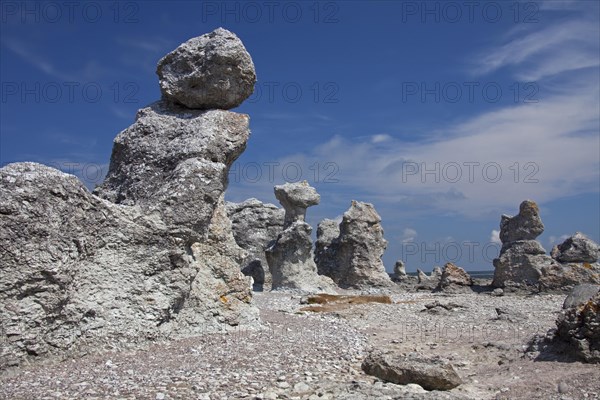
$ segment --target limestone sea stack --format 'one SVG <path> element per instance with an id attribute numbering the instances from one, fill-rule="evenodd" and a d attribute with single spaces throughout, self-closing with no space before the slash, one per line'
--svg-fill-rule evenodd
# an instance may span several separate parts
<path id="1" fill-rule="evenodd" d="M 552 257 L 548 256 L 545 250 L 536 239 L 543 232 L 544 227 L 539 214 L 539 209 L 536 203 L 530 200 L 526 200 L 521 203 L 519 214 L 513 217 L 502 215 L 500 226 L 500 238 L 502 242 L 502 246 L 499 257 L 493 261 L 495 267 L 493 285 L 497 287 L 506 287 L 533 288 L 537 290 L 568 291 L 578 284 L 583 283 L 600 283 L 600 266 L 597 262 L 598 253 L 596 244 L 581 234 L 577 234 L 555 248 L 552 253 Z"/>
<path id="2" fill-rule="evenodd" d="M 384 232 L 381 226 L 381 219 L 372 204 L 352 200 L 349 210 L 344 213 L 342 221 L 339 226 L 339 234 L 327 247 L 327 256 L 321 252 L 318 259 L 321 271 L 333 279 L 335 283 L 344 288 L 363 288 L 375 286 L 387 286 L 391 284 L 390 277 L 386 272 L 381 258 L 387 246 L 387 242 L 383 236 Z"/>
<path id="3" fill-rule="evenodd" d="M 220 28 L 213 33 L 188 41 L 160 61 L 158 68 L 164 99 L 138 111 L 135 123 L 115 137 L 107 179 L 92 194 L 72 175 L 36 163 L 15 163 L 0 169 L 0 330 L 0 368 L 20 364 L 25 358 L 82 353 L 110 347 L 122 348 L 147 340 L 198 334 L 257 322 L 259 312 L 251 303 L 252 293 L 239 267 L 246 252 L 236 244 L 225 208 L 224 198 L 229 167 L 244 150 L 249 136 L 249 116 L 222 110 L 239 104 L 251 93 L 255 75 L 251 59 L 235 35 Z"/>
<path id="4" fill-rule="evenodd" d="M 333 291 L 335 286 L 329 278 L 318 274 L 316 265 L 313 259 L 311 232 L 312 234 L 312 227 L 304 221 L 307 207 L 319 204 L 320 197 L 314 188 L 305 181 L 295 183 L 291 183 L 275 186 L 275 194 L 285 210 L 285 217 L 284 230 L 278 236 L 274 244 L 266 250 L 266 256 L 272 277 L 272 286 L 273 290 L 291 289 L 306 292 Z"/>

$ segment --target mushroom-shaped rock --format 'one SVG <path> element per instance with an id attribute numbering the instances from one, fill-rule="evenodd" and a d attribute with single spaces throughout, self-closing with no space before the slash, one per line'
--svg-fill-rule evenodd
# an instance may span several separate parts
<path id="1" fill-rule="evenodd" d="M 317 193 L 315 188 L 310 186 L 306 180 L 301 182 L 293 183 L 287 183 L 275 186 L 274 190 L 275 196 L 279 201 L 285 210 L 285 227 L 289 226 L 296 221 L 304 221 L 305 219 L 306 209 L 311 206 L 318 205 L 320 201 L 320 195 Z"/>
<path id="2" fill-rule="evenodd" d="M 162 58 L 157 65 L 157 72 L 163 97 L 169 101 L 183 105 L 188 108 L 199 109 L 229 109 L 238 106 L 252 94 L 256 80 L 256 75 L 253 61 L 241 41 L 234 33 L 222 28 L 218 28 L 212 32 L 190 39 Z"/>

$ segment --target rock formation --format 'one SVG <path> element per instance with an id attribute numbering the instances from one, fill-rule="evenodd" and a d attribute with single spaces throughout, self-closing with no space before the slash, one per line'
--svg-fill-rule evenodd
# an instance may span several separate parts
<path id="1" fill-rule="evenodd" d="M 407 276 L 407 274 L 405 268 L 404 262 L 400 260 L 397 260 L 394 266 L 394 270 L 393 272 L 396 279 L 402 279 L 402 278 Z"/>
<path id="2" fill-rule="evenodd" d="M 465 270 L 450 262 L 445 264 L 440 280 L 436 289 L 439 291 L 447 291 L 451 292 L 458 291 L 470 291 L 469 287 L 473 285 L 473 280 Z"/>
<path id="3" fill-rule="evenodd" d="M 561 263 L 596 263 L 600 256 L 600 249 L 598 245 L 578 231 L 576 234 L 568 238 L 562 243 L 553 248 L 551 254 L 552 258 Z"/>
<path id="4" fill-rule="evenodd" d="M 285 210 L 284 224 L 285 230 L 279 234 L 275 243 L 266 250 L 266 257 L 272 277 L 272 286 L 274 290 L 289 289 L 307 292 L 330 291 L 334 289 L 333 282 L 327 277 L 318 275 L 316 265 L 313 258 L 311 233 L 313 228 L 304 221 L 307 207 L 318 204 L 320 197 L 314 188 L 305 181 L 296 183 L 291 183 L 275 186 L 275 194 Z"/>
<path id="5" fill-rule="evenodd" d="M 331 276 L 331 275 L 335 269 L 335 260 L 333 256 L 333 252 L 330 251 L 330 247 L 334 239 L 336 239 L 339 235 L 339 224 L 335 220 L 325 219 L 319 223 L 317 229 L 317 239 L 315 245 L 315 261 L 320 275 Z"/>
<path id="6" fill-rule="evenodd" d="M 543 247 L 534 239 L 542 233 L 544 228 L 539 215 L 539 210 L 535 202 L 527 200 L 520 205 L 520 213 L 514 217 L 503 215 L 500 226 L 501 230 L 500 235 L 502 246 L 499 258 L 494 260 L 495 271 L 493 285 L 497 287 L 534 287 L 540 290 L 565 290 L 580 283 L 600 283 L 600 265 L 596 263 L 592 264 L 584 260 L 592 260 L 597 249 L 597 245 L 581 234 L 577 234 L 560 245 L 553 250 L 553 258 L 547 255 Z M 565 262 L 570 259 L 574 262 Z"/>
<path id="7" fill-rule="evenodd" d="M 242 272 L 246 275 L 252 277 L 258 290 L 271 290 L 272 280 L 265 254 L 265 250 L 273 244 L 279 234 L 283 231 L 284 217 L 284 211 L 272 204 L 263 203 L 253 198 L 240 203 L 227 203 L 227 213 L 232 222 L 233 234 L 238 245 L 249 253 L 242 262 Z"/>
<path id="8" fill-rule="evenodd" d="M 381 258 L 387 246 L 387 242 L 383 237 L 383 230 L 380 223 L 381 219 L 372 204 L 359 202 L 353 200 L 350 209 L 344 213 L 342 221 L 339 227 L 339 236 L 332 241 L 328 248 L 329 255 L 325 257 L 319 257 L 319 263 L 327 259 L 327 263 L 321 266 L 321 270 L 334 280 L 341 288 L 361 288 L 375 286 L 386 286 L 392 283 L 386 271 Z M 329 260 L 334 260 L 331 264 Z"/>
<path id="9" fill-rule="evenodd" d="M 239 269 L 244 252 L 235 242 L 225 209 L 224 198 L 229 167 L 245 148 L 249 136 L 248 116 L 221 110 L 194 110 L 162 100 L 140 110 L 134 124 L 119 134 L 114 142 L 109 171 L 105 181 L 92 195 L 75 177 L 42 165 L 31 163 L 10 164 L 0 170 L 0 254 L 2 267 L 0 301 L 0 365 L 18 365 L 24 357 L 101 348 L 107 343 L 132 344 L 142 340 L 200 333 L 257 321 L 257 311 L 251 304 L 251 291 Z M 202 66 L 202 71 L 226 71 L 247 64 L 247 53 L 236 44 L 237 53 L 231 49 L 234 39 L 210 43 L 210 52 L 205 53 L 187 43 L 161 61 L 162 69 L 168 64 L 182 66 L 192 60 Z M 159 73 L 161 83 L 184 88 L 188 78 L 182 75 Z M 229 89 L 240 102 L 252 92 L 237 90 L 235 80 L 231 80 Z M 224 107 L 217 95 L 202 104 L 204 108 Z M 207 37 L 228 36 L 227 31 L 218 30 Z"/>
<path id="10" fill-rule="evenodd" d="M 586 362 L 595 363 L 600 363 L 600 292 L 584 303 L 566 310 L 563 313 L 557 320 L 556 340 L 568 344 L 571 353 Z"/>
<path id="11" fill-rule="evenodd" d="M 163 97 L 170 102 L 180 104 L 191 109 L 229 109 L 239 105 L 252 94 L 256 80 L 255 69 L 251 58 L 244 46 L 235 34 L 224 29 L 219 28 L 212 32 L 189 40 L 167 55 L 160 60 L 157 67 L 157 73 L 160 79 L 160 86 Z"/>

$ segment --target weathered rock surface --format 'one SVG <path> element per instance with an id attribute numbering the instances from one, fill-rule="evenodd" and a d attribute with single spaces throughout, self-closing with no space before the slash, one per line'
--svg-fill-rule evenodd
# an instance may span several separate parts
<path id="1" fill-rule="evenodd" d="M 558 318 L 557 323 L 556 339 L 569 345 L 572 353 L 586 362 L 595 363 L 600 363 L 600 292 L 586 302 L 576 307 L 569 308 Z"/>
<path id="2" fill-rule="evenodd" d="M 228 172 L 232 163 L 245 149 L 249 133 L 249 119 L 247 115 L 220 110 L 199 111 L 187 109 L 160 101 L 138 111 L 135 123 L 115 137 L 109 170 L 105 181 L 93 193 L 117 204 L 138 205 L 146 215 L 154 215 L 165 222 L 172 233 L 187 236 L 196 233 L 201 237 L 206 233 L 215 208 L 227 185 Z"/>
<path id="3" fill-rule="evenodd" d="M 245 275 L 253 277 L 255 285 L 258 289 L 267 290 L 271 288 L 272 280 L 265 254 L 265 250 L 276 240 L 278 235 L 283 231 L 284 217 L 284 211 L 272 204 L 263 203 L 256 199 L 248 199 L 241 203 L 227 203 L 227 211 L 232 223 L 233 234 L 238 245 L 249 253 L 242 262 L 242 271 Z"/>
<path id="4" fill-rule="evenodd" d="M 284 225 L 285 229 L 278 236 L 276 241 L 267 249 L 265 253 L 272 279 L 272 290 L 290 289 L 307 292 L 328 291 L 334 290 L 335 286 L 330 279 L 317 273 L 317 268 L 313 258 L 311 233 L 313 228 L 304 221 L 306 212 L 306 208 L 319 203 L 320 197 L 314 188 L 305 181 L 297 183 L 291 183 L 275 186 L 274 191 L 277 198 L 285 209 Z"/>
<path id="5" fill-rule="evenodd" d="M 578 231 L 576 234 L 568 238 L 562 243 L 553 248 L 551 254 L 552 258 L 563 263 L 569 263 L 573 262 L 578 263 L 596 263 L 600 255 L 599 245 L 597 244 Z"/>
<path id="6" fill-rule="evenodd" d="M 586 284 L 582 284 L 575 286 L 571 292 L 566 298 L 563 304 L 563 309 L 566 309 L 579 306 L 586 303 L 588 301 L 593 297 L 600 292 L 600 285 Z"/>
<path id="7" fill-rule="evenodd" d="M 266 251 L 266 256 L 272 277 L 272 290 L 291 289 L 312 293 L 334 290 L 335 286 L 329 277 L 318 275 L 316 265 L 313 260 L 311 235 L 312 229 L 308 224 L 302 221 L 296 221 L 279 235 L 276 242 Z"/>
<path id="8" fill-rule="evenodd" d="M 450 390 L 462 384 L 462 381 L 451 364 L 442 361 L 438 359 L 419 356 L 405 356 L 393 353 L 370 352 L 362 364 L 362 368 L 365 373 L 375 376 L 383 380 L 397 384 L 403 385 L 410 384 L 417 384 L 427 390 Z"/>
<path id="9" fill-rule="evenodd" d="M 54 169 L 35 163 L 15 163 L 0 169 L 0 253 L 2 269 L 0 276 L 0 306 L 1 342 L 0 366 L 18 365 L 25 357 L 99 349 L 105 346 L 126 346 L 143 340 L 202 332 L 250 322 L 257 318 L 256 311 L 250 304 L 251 293 L 234 260 L 236 247 L 228 247 L 226 225 L 221 224 L 218 204 L 209 221 L 204 242 L 187 241 L 169 234 L 169 227 L 156 215 L 145 216 L 140 208 L 116 205 L 92 195 L 77 178 Z"/>
<path id="10" fill-rule="evenodd" d="M 329 250 L 332 243 L 339 235 L 339 224 L 335 220 L 325 219 L 319 223 L 317 229 L 317 239 L 315 245 L 315 257 L 314 259 L 318 269 L 318 274 L 329 276 L 335 268 L 335 259 L 332 252 Z"/>
<path id="11" fill-rule="evenodd" d="M 445 263 L 442 273 L 441 278 L 437 287 L 437 291 L 453 291 L 470 290 L 469 287 L 473 285 L 473 281 L 469 274 L 462 268 L 459 267 L 452 263 Z"/>
<path id="12" fill-rule="evenodd" d="M 318 205 L 320 201 L 320 196 L 316 191 L 316 189 L 310 186 L 306 180 L 301 182 L 291 183 L 286 183 L 282 185 L 277 185 L 274 190 L 275 196 L 279 201 L 285 210 L 285 227 L 289 226 L 296 221 L 305 221 L 306 209 L 311 206 Z"/>
<path id="13" fill-rule="evenodd" d="M 376 286 L 386 286 L 391 284 L 390 276 L 386 273 L 381 257 L 387 246 L 387 241 L 383 238 L 384 233 L 380 223 L 381 219 L 372 204 L 359 202 L 353 200 L 349 209 L 344 214 L 339 228 L 340 232 L 339 236 L 333 240 L 328 249 L 330 256 L 334 261 L 333 268 L 323 266 L 323 271 L 328 270 L 328 275 L 341 287 L 351 287 L 356 288 Z"/>
<path id="14" fill-rule="evenodd" d="M 256 80 L 256 74 L 252 60 L 243 44 L 235 34 L 222 28 L 218 28 L 212 32 L 189 40 L 178 47 L 159 61 L 156 71 L 159 77 L 161 91 L 164 98 L 170 101 L 194 109 L 229 109 L 239 105 L 252 94 Z"/>
<path id="15" fill-rule="evenodd" d="M 501 216 L 500 231 L 500 238 L 502 242 L 502 246 L 499 257 L 493 261 L 495 269 L 493 282 L 493 286 L 500 287 L 526 285 L 537 286 L 542 275 L 541 268 L 552 266 L 556 262 L 548 256 L 542 246 L 535 239 L 544 231 L 544 226 L 539 215 L 539 209 L 536 203 L 529 200 L 521 202 L 519 214 L 513 217 L 505 215 Z"/>
<path id="16" fill-rule="evenodd" d="M 529 240 L 535 240 L 544 230 L 544 226 L 539 215 L 539 209 L 536 203 L 530 200 L 526 200 L 521 203 L 518 215 L 513 217 L 503 215 L 501 218 L 500 229 L 501 227 L 500 238 L 503 244 L 509 244 L 516 241 Z"/>

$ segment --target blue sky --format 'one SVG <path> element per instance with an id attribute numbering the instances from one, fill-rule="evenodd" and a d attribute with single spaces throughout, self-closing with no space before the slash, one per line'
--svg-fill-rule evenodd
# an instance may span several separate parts
<path id="1" fill-rule="evenodd" d="M 136 110 L 160 98 L 155 68 L 158 59 L 184 41 L 222 26 L 238 34 L 253 58 L 258 78 L 255 94 L 234 111 L 250 114 L 252 134 L 246 151 L 232 168 L 227 198 L 235 202 L 251 197 L 276 204 L 272 187 L 287 180 L 306 179 L 321 192 L 321 204 L 308 210 L 308 220 L 314 227 L 323 218 L 339 218 L 354 199 L 373 203 L 381 216 L 389 245 L 383 260 L 389 270 L 400 257 L 411 271 L 452 261 L 471 270 L 492 269 L 491 260 L 498 252 L 497 233 L 501 213 L 515 214 L 522 199 L 538 201 L 546 229 L 540 240 L 547 250 L 578 230 L 600 241 L 600 9 L 597 1 L 478 2 L 404 1 L 278 1 L 234 2 L 202 1 L 91 1 L 78 3 L 2 1 L 0 13 L 0 78 L 1 84 L 0 163 L 33 160 L 79 175 L 90 188 L 101 181 L 107 167 L 114 137 L 133 122 Z"/>

